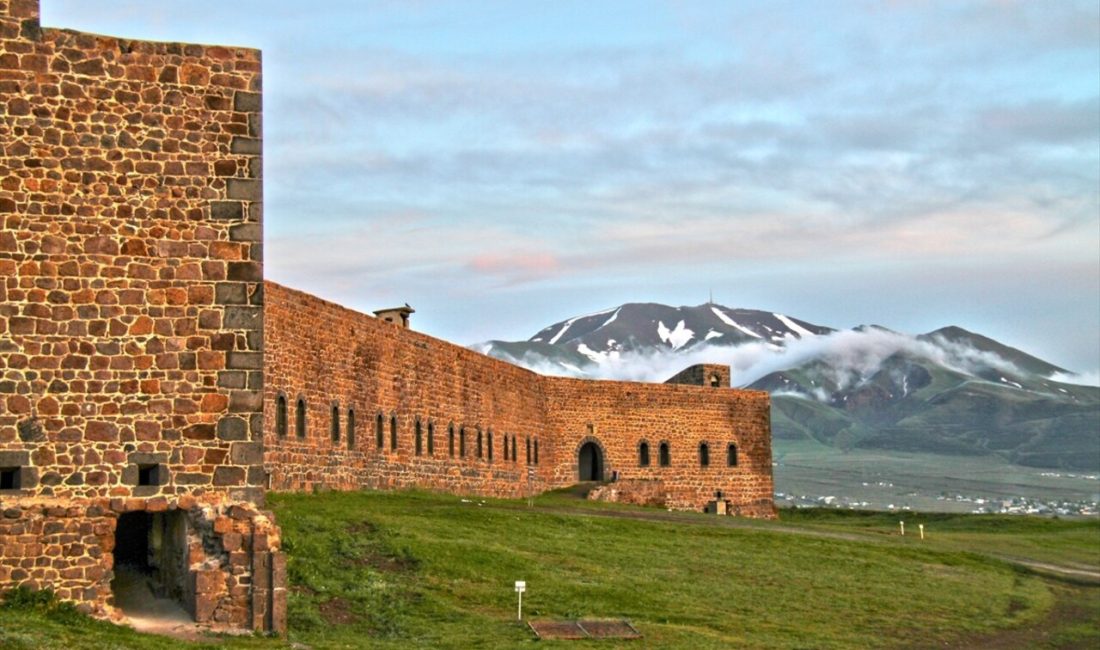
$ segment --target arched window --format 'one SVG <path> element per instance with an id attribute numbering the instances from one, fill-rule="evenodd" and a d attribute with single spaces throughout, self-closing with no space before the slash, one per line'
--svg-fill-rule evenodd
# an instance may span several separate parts
<path id="1" fill-rule="evenodd" d="M 434 456 L 434 423 L 429 420 L 427 428 L 427 451 L 429 456 Z"/>
<path id="2" fill-rule="evenodd" d="M 476 445 L 477 456 L 480 460 L 484 456 L 483 451 L 483 434 L 479 426 L 477 429 L 477 447 Z"/>
<path id="3" fill-rule="evenodd" d="M 354 449 L 355 445 L 355 414 L 354 409 L 349 408 L 347 412 L 346 435 L 348 449 Z"/>
<path id="4" fill-rule="evenodd" d="M 732 443 L 729 443 L 727 449 L 727 465 L 730 467 L 736 467 L 738 464 L 738 452 L 736 444 Z"/>
<path id="5" fill-rule="evenodd" d="M 488 429 L 486 442 L 487 450 L 488 461 L 492 463 L 494 454 L 493 447 L 493 434 L 491 429 Z"/>
<path id="6" fill-rule="evenodd" d="M 511 441 L 512 455 L 512 460 L 514 464 L 517 460 L 517 453 L 518 453 L 516 436 L 514 434 Z"/>
<path id="7" fill-rule="evenodd" d="M 338 404 L 333 403 L 331 410 L 331 437 L 333 442 L 339 442 L 340 436 L 340 413 Z"/>
<path id="8" fill-rule="evenodd" d="M 506 462 L 509 458 L 509 440 L 508 435 L 506 432 L 502 437 L 502 457 Z"/>
<path id="9" fill-rule="evenodd" d="M 286 438 L 288 428 L 287 401 L 285 395 L 279 394 L 277 398 L 276 407 L 276 416 L 275 420 L 277 437 L 282 438 Z"/>
<path id="10" fill-rule="evenodd" d="M 639 466 L 644 467 L 648 467 L 650 464 L 650 454 L 648 442 L 644 440 L 640 442 L 638 449 L 638 458 Z"/>
<path id="11" fill-rule="evenodd" d="M 526 436 L 525 439 L 526 453 L 525 460 L 526 464 L 530 465 L 532 460 L 531 451 L 531 440 L 529 436 Z"/>
<path id="12" fill-rule="evenodd" d="M 534 441 L 534 464 L 538 465 L 539 461 L 539 442 L 537 438 Z"/>
<path id="13" fill-rule="evenodd" d="M 459 456 L 463 458 L 465 457 L 466 449 L 466 431 L 465 426 L 461 426 L 459 430 Z"/>
<path id="14" fill-rule="evenodd" d="M 666 467 L 671 464 L 669 443 L 665 442 L 661 442 L 659 448 L 659 466 Z"/>
<path id="15" fill-rule="evenodd" d="M 455 456 L 455 430 L 454 425 L 452 422 L 448 427 L 448 449 L 450 458 Z"/>
<path id="16" fill-rule="evenodd" d="M 397 418 L 396 414 L 391 414 L 390 419 L 390 447 L 391 451 L 396 451 L 398 446 L 397 433 Z"/>
<path id="17" fill-rule="evenodd" d="M 299 397 L 296 406 L 296 436 L 299 438 L 306 438 L 306 404 L 304 398 Z"/>
<path id="18" fill-rule="evenodd" d="M 418 416 L 415 421 L 415 454 L 419 457 L 422 453 L 422 427 L 420 418 Z"/>
<path id="19" fill-rule="evenodd" d="M 383 449 L 384 443 L 384 422 L 383 415 L 380 411 L 376 416 L 375 428 L 376 440 L 376 446 L 379 450 Z"/>
<path id="20" fill-rule="evenodd" d="M 699 463 L 701 467 L 709 467 L 709 445 L 705 442 L 699 443 L 699 448 L 698 452 L 699 456 Z"/>
<path id="21" fill-rule="evenodd" d="M 720 387 L 721 383 L 720 377 L 716 374 L 712 374 L 710 378 L 710 387 Z"/>

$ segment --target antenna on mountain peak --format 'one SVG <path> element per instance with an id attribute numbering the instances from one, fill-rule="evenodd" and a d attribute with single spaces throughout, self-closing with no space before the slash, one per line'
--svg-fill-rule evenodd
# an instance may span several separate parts
<path id="1" fill-rule="evenodd" d="M 711 288 L 709 291 L 708 305 L 713 305 L 713 291 Z"/>

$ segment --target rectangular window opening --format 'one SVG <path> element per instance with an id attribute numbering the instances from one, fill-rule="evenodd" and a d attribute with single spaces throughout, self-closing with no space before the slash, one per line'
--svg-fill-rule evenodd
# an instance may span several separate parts
<path id="1" fill-rule="evenodd" d="M 0 469 L 0 490 L 16 490 L 20 489 L 20 473 L 21 468 L 17 467 L 4 467 Z"/>
<path id="2" fill-rule="evenodd" d="M 138 486 L 155 486 L 160 484 L 161 464 L 148 464 L 139 466 Z"/>

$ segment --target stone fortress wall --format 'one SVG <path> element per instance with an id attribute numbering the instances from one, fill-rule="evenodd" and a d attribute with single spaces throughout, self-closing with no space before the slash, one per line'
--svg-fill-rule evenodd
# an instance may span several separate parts
<path id="1" fill-rule="evenodd" d="M 762 392 L 729 389 L 729 368 L 699 365 L 668 385 L 547 377 L 270 282 L 265 285 L 265 460 L 273 489 L 287 490 L 419 487 L 456 493 L 506 497 L 524 496 L 589 480 L 611 481 L 604 498 L 700 511 L 713 501 L 722 501 L 731 514 L 773 517 L 769 395 Z M 715 376 L 726 383 L 709 384 Z"/>
<path id="2" fill-rule="evenodd" d="M 169 572 L 199 621 L 246 628 L 277 629 L 285 625 L 282 579 L 277 528 L 255 507 L 262 502 L 262 232 L 260 52 L 241 48 L 142 42 L 40 27 L 38 0 L 0 0 L 0 363 L 0 585 L 47 586 L 102 613 L 110 610 L 116 530 L 125 513 L 134 525 L 167 527 L 169 519 L 188 519 L 177 545 L 193 551 Z"/>
<path id="3" fill-rule="evenodd" d="M 98 615 L 117 616 L 117 576 L 139 570 L 157 592 L 177 598 L 198 622 L 215 627 L 286 631 L 286 569 L 275 519 L 263 509 L 265 490 L 392 488 L 415 486 L 462 494 L 518 497 L 587 480 L 610 481 L 598 490 L 602 498 L 773 517 L 768 395 L 726 388 L 729 368 L 700 365 L 662 385 L 549 378 L 263 280 L 261 53 L 245 48 L 136 41 L 40 27 L 37 0 L 0 0 L 0 588 L 46 588 Z"/>

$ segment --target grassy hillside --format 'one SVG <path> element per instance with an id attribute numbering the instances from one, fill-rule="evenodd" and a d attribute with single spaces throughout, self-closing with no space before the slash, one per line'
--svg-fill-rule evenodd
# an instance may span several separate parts
<path id="1" fill-rule="evenodd" d="M 1079 623 L 1100 616 L 1099 589 L 1062 586 L 975 551 L 990 550 L 1022 557 L 1041 547 L 1043 558 L 1052 558 L 1047 541 L 1077 563 L 1087 563 L 1100 529 L 1097 521 L 1083 523 L 955 517 L 929 520 L 930 540 L 892 536 L 893 515 L 789 513 L 781 522 L 755 522 L 576 501 L 561 493 L 539 497 L 532 508 L 526 502 L 478 500 L 414 492 L 392 493 L 357 492 L 271 496 L 290 556 L 292 641 L 316 648 L 387 647 L 509 648 L 537 643 L 525 628 L 515 623 L 514 579 L 526 579 L 525 615 L 532 618 L 627 617 L 645 636 L 644 647 L 811 647 L 820 648 L 969 645 L 992 634 L 1020 634 L 1036 629 L 1048 630 L 1055 642 L 1088 644 L 1100 640 L 1096 627 Z M 0 648 L 149 648 L 202 646 L 141 635 L 76 616 L 69 608 L 24 602 L 0 610 Z M 227 647 L 282 648 L 288 644 L 278 639 L 220 639 Z M 1073 602 L 1079 613 L 1060 623 L 1050 619 L 1063 602 Z M 569 647 L 615 647 L 613 642 L 569 643 Z M 538 647 L 557 647 L 560 643 L 542 641 Z"/>

